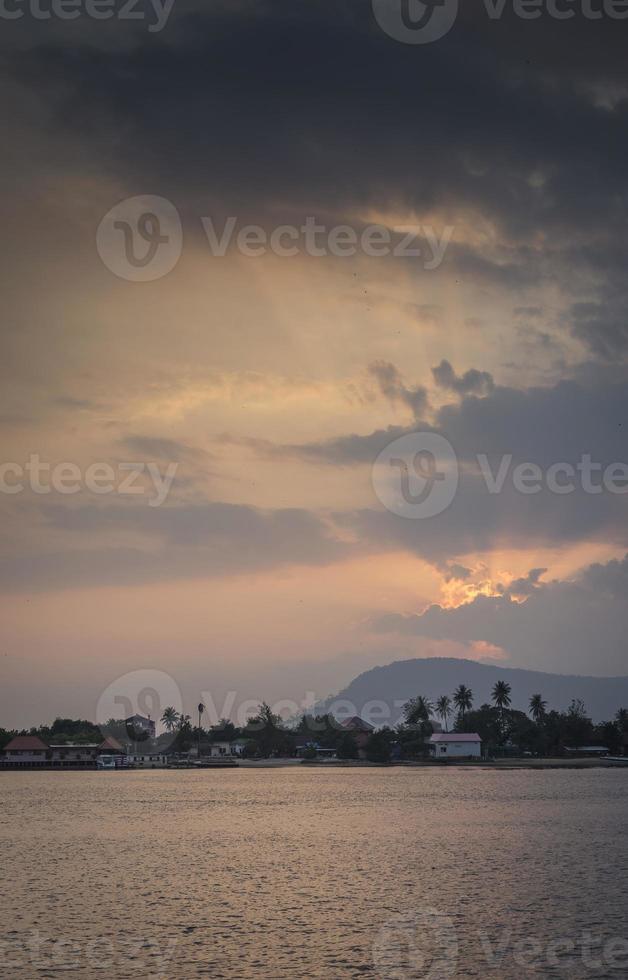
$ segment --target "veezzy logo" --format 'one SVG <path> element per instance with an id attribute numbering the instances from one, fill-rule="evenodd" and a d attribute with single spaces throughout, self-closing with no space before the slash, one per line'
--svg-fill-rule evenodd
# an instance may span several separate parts
<path id="1" fill-rule="evenodd" d="M 376 19 L 381 28 L 391 37 L 403 43 L 414 44 L 424 44 L 439 40 L 453 27 L 458 13 L 458 0 L 372 0 L 373 10 Z"/>

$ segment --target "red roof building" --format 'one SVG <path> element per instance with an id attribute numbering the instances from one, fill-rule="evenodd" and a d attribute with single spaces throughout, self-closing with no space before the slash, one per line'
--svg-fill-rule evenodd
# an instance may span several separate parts
<path id="1" fill-rule="evenodd" d="M 50 748 L 44 741 L 37 736 L 16 736 L 5 747 L 5 752 L 45 752 Z"/>
<path id="2" fill-rule="evenodd" d="M 373 726 L 366 722 L 358 716 L 354 716 L 342 722 L 342 727 L 353 734 L 360 733 L 369 734 L 374 731 L 374 726 Z"/>
<path id="3" fill-rule="evenodd" d="M 22 765 L 30 767 L 46 765 L 51 756 L 51 749 L 43 740 L 36 736 L 15 736 L 7 745 L 4 750 L 4 762 L 13 765 Z"/>

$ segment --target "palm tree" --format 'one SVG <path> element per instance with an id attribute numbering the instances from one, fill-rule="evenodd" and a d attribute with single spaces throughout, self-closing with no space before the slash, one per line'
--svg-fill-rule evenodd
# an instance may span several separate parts
<path id="1" fill-rule="evenodd" d="M 541 694 L 535 694 L 530 698 L 529 705 L 530 711 L 534 720 L 537 724 L 541 724 L 544 719 L 546 714 L 547 704 L 543 699 Z"/>
<path id="2" fill-rule="evenodd" d="M 492 693 L 492 699 L 495 705 L 499 708 L 502 727 L 503 729 L 504 714 L 505 709 L 511 705 L 511 687 L 506 681 L 498 681 L 494 686 Z"/>
<path id="3" fill-rule="evenodd" d="M 616 714 L 616 721 L 619 728 L 621 732 L 628 732 L 628 709 L 624 708 L 620 708 Z"/>
<path id="4" fill-rule="evenodd" d="M 451 713 L 452 708 L 451 707 L 452 703 L 450 698 L 446 695 L 439 697 L 436 703 L 436 713 L 445 724 L 445 730 L 448 731 L 448 719 Z"/>
<path id="5" fill-rule="evenodd" d="M 420 696 L 411 699 L 404 705 L 403 712 L 406 723 L 410 725 L 415 725 L 423 722 L 427 722 L 434 709 L 432 704 L 426 697 Z"/>
<path id="6" fill-rule="evenodd" d="M 453 695 L 453 701 L 459 712 L 462 721 L 464 721 L 465 712 L 471 709 L 473 702 L 473 692 L 463 684 L 456 689 Z"/>
<path id="7" fill-rule="evenodd" d="M 197 707 L 198 713 L 198 720 L 197 743 L 197 752 L 198 758 L 200 761 L 201 753 L 201 717 L 205 709 L 204 703 L 200 702 Z"/>
<path id="8" fill-rule="evenodd" d="M 627 743 L 626 740 L 626 733 L 628 733 L 628 710 L 625 708 L 620 708 L 616 714 L 616 722 L 619 732 L 621 740 L 621 748 L 624 755 L 626 754 Z"/>
<path id="9" fill-rule="evenodd" d="M 161 720 L 168 732 L 173 732 L 176 728 L 179 722 L 179 715 L 175 708 L 171 706 L 169 706 L 164 709 Z"/>

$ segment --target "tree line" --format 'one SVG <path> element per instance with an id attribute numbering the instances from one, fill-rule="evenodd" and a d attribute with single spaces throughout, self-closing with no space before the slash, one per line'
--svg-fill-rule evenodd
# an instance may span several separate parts
<path id="1" fill-rule="evenodd" d="M 432 702 L 421 695 L 406 703 L 404 714 L 406 722 L 431 727 L 431 717 L 438 718 L 447 733 L 450 721 L 453 717 L 453 731 L 460 733 L 476 733 L 482 738 L 485 754 L 500 754 L 507 750 L 524 752 L 539 756 L 563 756 L 566 749 L 595 745 L 607 747 L 612 754 L 620 754 L 628 743 L 628 710 L 622 707 L 618 710 L 613 720 L 595 724 L 589 716 L 583 701 L 574 698 L 566 711 L 548 710 L 548 704 L 541 693 L 533 694 L 529 700 L 528 713 L 512 708 L 512 687 L 505 681 L 498 681 L 493 687 L 490 701 L 474 709 L 473 691 L 461 684 L 451 696 L 444 695 Z"/>
<path id="2" fill-rule="evenodd" d="M 394 727 L 385 726 L 371 733 L 362 743 L 367 759 L 375 762 L 426 757 L 429 752 L 428 741 L 438 719 L 445 731 L 460 733 L 477 733 L 482 739 L 485 755 L 526 754 L 537 756 L 562 756 L 569 747 L 577 749 L 589 745 L 604 745 L 613 754 L 623 753 L 628 743 L 628 709 L 620 708 L 613 720 L 594 725 L 582 701 L 574 699 L 566 711 L 548 710 L 547 702 L 539 692 L 529 699 L 528 713 L 512 708 L 512 688 L 506 681 L 498 681 L 493 688 L 490 701 L 475 709 L 473 691 L 461 683 L 451 695 L 443 695 L 433 701 L 422 695 L 409 698 L 403 709 L 403 720 Z M 261 703 L 256 714 L 243 727 L 237 727 L 227 718 L 208 728 L 202 726 L 203 705 L 199 703 L 196 725 L 190 715 L 166 706 L 160 720 L 166 731 L 150 742 L 146 732 L 132 729 L 124 720 L 112 719 L 100 727 L 88 721 L 57 718 L 52 725 L 18 731 L 0 730 L 0 750 L 17 734 L 36 735 L 48 742 L 82 744 L 112 735 L 122 742 L 154 752 L 169 750 L 184 753 L 196 746 L 202 750 L 213 743 L 243 740 L 242 752 L 245 757 L 263 758 L 294 755 L 298 744 L 305 758 L 317 756 L 317 747 L 332 750 L 341 759 L 357 759 L 360 753 L 357 739 L 332 714 L 304 715 L 296 725 L 289 726 L 265 703 Z"/>

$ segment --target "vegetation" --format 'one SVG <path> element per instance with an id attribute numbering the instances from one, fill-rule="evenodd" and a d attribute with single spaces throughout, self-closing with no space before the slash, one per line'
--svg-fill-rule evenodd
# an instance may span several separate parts
<path id="1" fill-rule="evenodd" d="M 373 762 L 386 763 L 392 760 L 418 759 L 429 755 L 429 739 L 438 718 L 446 731 L 453 715 L 453 732 L 480 734 L 485 754 L 491 756 L 526 755 L 549 757 L 564 755 L 568 749 L 579 749 L 585 746 L 604 746 L 613 754 L 628 753 L 628 709 L 620 707 L 613 720 L 594 725 L 582 701 L 574 700 L 565 712 L 550 710 L 541 693 L 534 694 L 529 700 L 528 713 L 512 708 L 512 690 L 508 683 L 500 681 L 493 688 L 491 702 L 474 709 L 472 691 L 461 684 L 451 695 L 443 694 L 433 702 L 423 694 L 410 698 L 403 708 L 403 721 L 394 728 L 384 727 L 367 736 L 348 732 L 332 714 L 304 715 L 295 726 L 288 727 L 265 702 L 243 728 L 238 728 L 227 718 L 206 729 L 202 728 L 203 708 L 198 706 L 198 724 L 193 727 L 191 717 L 167 706 L 160 717 L 165 732 L 153 740 L 121 719 L 111 719 L 101 728 L 86 720 L 57 718 L 52 724 L 19 732 L 0 729 L 0 750 L 16 735 L 35 735 L 52 744 L 81 744 L 97 742 L 109 734 L 128 746 L 156 753 L 166 751 L 185 753 L 198 746 L 202 754 L 210 754 L 212 743 L 243 740 L 245 756 L 252 758 L 300 756 L 315 759 L 320 749 L 331 750 L 342 760 L 366 758 Z"/>
<path id="2" fill-rule="evenodd" d="M 390 762 L 392 757 L 392 746 L 395 739 L 395 732 L 387 726 L 372 733 L 369 737 L 366 746 L 366 756 L 368 761 L 383 764 Z"/>
<path id="3" fill-rule="evenodd" d="M 340 736 L 337 746 L 336 752 L 338 759 L 351 760 L 355 760 L 359 758 L 359 752 L 357 743 L 355 739 L 349 732 Z"/>
<path id="4" fill-rule="evenodd" d="M 173 732 L 177 727 L 179 719 L 179 715 L 175 708 L 171 706 L 165 708 L 161 718 L 162 723 L 168 732 Z"/>
<path id="5" fill-rule="evenodd" d="M 472 708 L 473 700 L 473 694 L 471 690 L 464 685 L 460 685 L 453 694 L 453 700 L 454 704 L 458 710 L 460 717 L 464 720 L 465 713 Z"/>
<path id="6" fill-rule="evenodd" d="M 443 695 L 436 701 L 436 713 L 445 727 L 445 731 L 448 732 L 448 721 L 452 711 L 452 701 L 447 695 Z"/>

